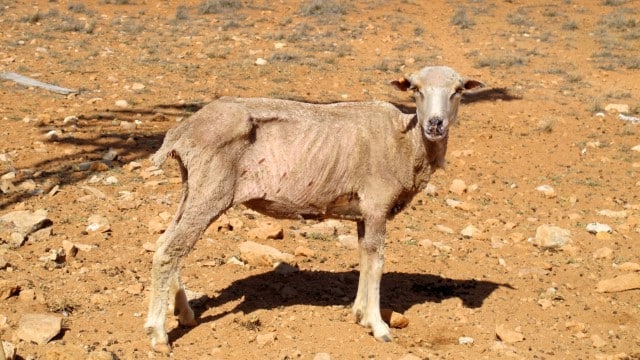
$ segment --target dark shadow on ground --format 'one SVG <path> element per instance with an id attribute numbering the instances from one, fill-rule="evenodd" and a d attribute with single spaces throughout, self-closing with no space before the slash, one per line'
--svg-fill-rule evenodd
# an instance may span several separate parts
<path id="1" fill-rule="evenodd" d="M 206 295 L 191 302 L 197 317 L 199 324 L 214 321 L 229 314 L 241 312 L 246 315 L 259 309 L 269 310 L 294 305 L 329 306 L 341 305 L 346 307 L 351 305 L 357 289 L 358 271 L 338 272 L 314 271 L 302 271 L 288 275 L 284 275 L 272 271 L 238 280 L 219 292 L 218 298 L 211 298 Z M 383 274 L 381 286 L 381 308 L 390 308 L 397 312 L 404 312 L 415 305 L 427 302 L 438 303 L 451 298 L 459 298 L 466 308 L 479 308 L 490 294 L 500 287 L 514 289 L 511 285 L 485 281 L 441 278 L 437 275 L 393 272 Z M 219 312 L 201 317 L 206 312 L 244 297 L 243 301 L 230 311 Z M 172 330 L 169 335 L 170 341 L 174 341 L 188 332 L 189 328 L 179 327 Z"/>

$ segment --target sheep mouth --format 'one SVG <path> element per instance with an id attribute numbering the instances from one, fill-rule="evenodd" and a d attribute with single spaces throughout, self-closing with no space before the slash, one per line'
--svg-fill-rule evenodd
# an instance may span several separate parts
<path id="1" fill-rule="evenodd" d="M 426 129 L 425 128 L 424 134 L 427 139 L 431 141 L 435 141 L 443 139 L 447 135 L 447 131 L 448 130 L 443 127 L 437 127 L 431 126 Z"/>

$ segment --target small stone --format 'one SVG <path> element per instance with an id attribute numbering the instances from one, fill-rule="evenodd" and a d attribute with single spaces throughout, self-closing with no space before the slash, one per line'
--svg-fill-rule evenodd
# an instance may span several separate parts
<path id="1" fill-rule="evenodd" d="M 228 264 L 240 266 L 244 266 L 245 264 L 245 263 L 241 261 L 241 260 L 234 256 L 231 256 L 226 262 L 226 264 Z"/>
<path id="2" fill-rule="evenodd" d="M 119 181 L 117 177 L 113 176 L 109 176 L 102 182 L 106 185 L 114 185 L 119 183 Z"/>
<path id="3" fill-rule="evenodd" d="M 131 89 L 137 91 L 145 89 L 145 85 L 141 83 L 134 83 L 131 85 Z"/>
<path id="4" fill-rule="evenodd" d="M 123 108 L 125 108 L 129 106 L 129 103 L 125 100 L 122 99 L 120 100 L 115 101 L 115 105 L 118 107 Z"/>
<path id="5" fill-rule="evenodd" d="M 630 108 L 628 104 L 620 104 L 610 103 L 605 106 L 605 111 L 609 112 L 628 113 Z"/>
<path id="6" fill-rule="evenodd" d="M 600 210 L 598 211 L 598 215 L 599 215 L 612 218 L 625 218 L 628 216 L 627 212 L 623 210 L 619 211 L 616 211 L 604 209 L 605 210 Z"/>
<path id="7" fill-rule="evenodd" d="M 123 168 L 127 171 L 131 172 L 138 169 L 141 169 L 142 165 L 140 163 L 133 161 L 131 161 L 123 166 Z"/>
<path id="8" fill-rule="evenodd" d="M 88 360 L 114 360 L 118 358 L 111 352 L 104 350 L 96 350 L 88 354 L 87 359 Z"/>
<path id="9" fill-rule="evenodd" d="M 595 334 L 591 336 L 592 344 L 594 348 L 600 348 L 605 346 L 606 344 L 607 346 L 607 342 L 598 335 L 596 334 Z"/>
<path id="10" fill-rule="evenodd" d="M 120 127 L 124 130 L 128 131 L 132 131 L 137 129 L 137 124 L 134 122 L 121 121 L 120 123 Z"/>
<path id="11" fill-rule="evenodd" d="M 332 358 L 330 354 L 329 353 L 325 353 L 321 352 L 322 353 L 316 353 L 314 357 L 313 356 L 313 360 L 332 360 Z"/>
<path id="12" fill-rule="evenodd" d="M 637 271 L 635 272 L 640 271 L 640 264 L 633 262 L 625 262 L 623 263 L 618 265 L 617 268 L 622 271 L 628 271 L 630 272 Z M 1 269 L 1 264 L 0 267 Z"/>
<path id="13" fill-rule="evenodd" d="M 285 47 L 286 45 L 286 44 L 281 42 L 277 42 L 274 44 L 274 48 L 277 49 L 281 49 Z"/>
<path id="14" fill-rule="evenodd" d="M 499 339 L 504 342 L 510 344 L 518 342 L 524 341 L 524 336 L 518 331 L 514 331 L 509 329 L 504 325 L 500 325 L 496 326 L 496 334 Z"/>
<path id="15" fill-rule="evenodd" d="M 461 235 L 466 238 L 479 238 L 481 235 L 481 230 L 472 225 L 468 225 L 461 231 Z"/>
<path id="16" fill-rule="evenodd" d="M 534 245 L 538 246 L 544 249 L 560 249 L 571 242 L 571 231 L 558 227 L 547 225 L 540 225 L 536 230 L 536 234 L 533 240 Z"/>
<path id="17" fill-rule="evenodd" d="M 437 226 L 436 224 L 436 230 L 443 233 L 448 234 L 453 234 L 455 233 L 453 229 L 449 227 L 442 225 L 438 224 Z"/>
<path id="18" fill-rule="evenodd" d="M 548 299 L 541 299 L 537 302 L 542 308 L 543 309 L 547 309 L 553 306 L 553 304 L 552 300 Z"/>
<path id="19" fill-rule="evenodd" d="M 62 326 L 62 319 L 58 317 L 44 314 L 26 314 L 21 317 L 18 329 L 16 332 L 16 336 L 20 339 L 29 342 L 33 342 L 39 345 L 43 345 L 48 343 L 52 339 L 60 333 Z"/>
<path id="20" fill-rule="evenodd" d="M 593 258 L 596 259 L 611 259 L 613 256 L 613 250 L 607 247 L 603 247 L 596 250 L 593 254 Z"/>
<path id="21" fill-rule="evenodd" d="M 276 262 L 274 265 L 274 272 L 281 275 L 287 275 L 299 272 L 300 271 L 298 267 L 297 266 L 293 266 L 283 262 Z"/>
<path id="22" fill-rule="evenodd" d="M 73 125 L 77 124 L 78 119 L 79 120 L 77 116 L 73 115 L 69 116 L 68 116 L 63 119 L 63 125 Z"/>
<path id="23" fill-rule="evenodd" d="M 44 228 L 49 227 L 54 223 L 47 217 L 48 213 L 46 210 L 41 209 L 34 212 L 23 210 L 14 211 L 6 214 L 0 217 L 0 235 L 4 232 L 11 234 L 9 237 L 17 240 L 22 238 L 24 242 L 24 238 L 37 231 Z M 12 235 L 17 233 L 17 236 Z M 22 244 L 18 244 L 19 247 Z"/>
<path id="24" fill-rule="evenodd" d="M 542 193 L 545 197 L 550 198 L 554 198 L 556 197 L 556 193 L 554 188 L 549 185 L 542 185 L 537 187 L 534 189 Z"/>
<path id="25" fill-rule="evenodd" d="M 160 234 L 167 230 L 167 225 L 157 216 L 151 219 L 150 219 L 147 226 L 148 226 L 148 233 L 153 235 L 154 234 Z"/>
<path id="26" fill-rule="evenodd" d="M 351 235 L 338 235 L 338 241 L 340 245 L 348 249 L 356 249 L 359 247 L 358 240 L 357 236 Z"/>
<path id="27" fill-rule="evenodd" d="M 125 292 L 132 295 L 138 295 L 142 293 L 144 289 L 144 287 L 141 283 L 137 283 L 129 286 L 124 289 Z"/>
<path id="28" fill-rule="evenodd" d="M 255 63 L 256 65 L 263 66 L 267 64 L 268 63 L 267 60 L 266 60 L 262 58 L 258 58 Z"/>
<path id="29" fill-rule="evenodd" d="M 272 247 L 260 244 L 250 241 L 242 242 L 239 247 L 242 259 L 247 263 L 252 265 L 273 266 L 277 262 L 292 262 L 296 259 L 293 255 L 280 252 L 280 251 Z"/>
<path id="30" fill-rule="evenodd" d="M 467 191 L 467 186 L 465 182 L 463 180 L 459 179 L 454 179 L 451 184 L 449 188 L 449 192 L 450 192 L 457 195 L 461 195 Z"/>
<path id="31" fill-rule="evenodd" d="M 256 338 L 256 342 L 260 348 L 270 344 L 273 344 L 277 338 L 277 336 L 275 332 L 268 332 L 270 333 L 256 335 L 258 336 Z"/>
<path id="32" fill-rule="evenodd" d="M 602 293 L 617 292 L 631 290 L 640 288 L 640 274 L 633 272 L 635 273 L 630 273 L 624 274 L 614 278 L 602 280 L 598 283 L 596 288 L 596 292 Z"/>
<path id="33" fill-rule="evenodd" d="M 315 256 L 315 251 L 303 246 L 299 246 L 295 249 L 294 254 L 296 256 L 307 257 L 311 257 Z"/>
<path id="34" fill-rule="evenodd" d="M 640 152 L 640 145 L 636 145 L 632 147 L 631 150 L 636 152 Z"/>
<path id="35" fill-rule="evenodd" d="M 67 240 L 63 240 L 62 245 L 62 247 L 66 256 L 66 257 L 70 258 L 71 257 L 75 257 L 77 253 L 78 249 L 72 242 Z"/>
<path id="36" fill-rule="evenodd" d="M 0 270 L 6 269 L 9 264 L 7 260 L 1 255 L 0 256 Z"/>
<path id="37" fill-rule="evenodd" d="M 88 220 L 88 224 L 86 230 L 90 232 L 98 232 L 103 233 L 111 231 L 109 220 L 105 217 L 100 215 L 95 215 L 90 216 Z"/>
<path id="38" fill-rule="evenodd" d="M 0 301 L 5 300 L 12 296 L 16 294 L 20 291 L 20 286 L 17 284 L 10 282 L 7 280 L 0 280 Z"/>
<path id="39" fill-rule="evenodd" d="M 587 232 L 594 234 L 596 234 L 604 232 L 608 233 L 612 233 L 612 228 L 608 225 L 599 223 L 595 222 L 597 223 L 591 223 L 587 224 L 586 229 Z"/>
<path id="40" fill-rule="evenodd" d="M 390 327 L 399 329 L 407 327 L 409 323 L 409 319 L 403 315 L 394 311 L 390 309 L 382 308 L 380 311 L 382 318 Z"/>
<path id="41" fill-rule="evenodd" d="M 595 237 L 600 240 L 610 240 L 611 238 L 611 234 L 607 232 L 599 232 L 595 234 Z"/>
<path id="42" fill-rule="evenodd" d="M 155 244 L 150 242 L 146 242 L 144 243 L 143 243 L 142 247 L 145 251 L 150 252 L 155 252 L 156 248 Z"/>
<path id="43" fill-rule="evenodd" d="M 10 342 L 0 340 L 0 359 L 3 360 L 14 360 L 16 356 L 16 348 L 14 344 Z"/>
<path id="44" fill-rule="evenodd" d="M 282 225 L 278 223 L 271 223 L 262 223 L 259 227 L 252 229 L 247 232 L 247 236 L 250 238 L 254 238 L 262 240 L 275 239 L 283 239 L 284 233 Z"/>
<path id="45" fill-rule="evenodd" d="M 437 195 L 438 187 L 430 183 L 428 183 L 425 188 L 424 190 L 425 194 L 429 195 L 430 196 L 435 196 Z"/>
<path id="46" fill-rule="evenodd" d="M 408 354 L 404 354 L 401 358 L 400 356 L 399 360 L 421 360 L 422 358 L 410 353 L 406 353 Z"/>
<path id="47" fill-rule="evenodd" d="M 458 338 L 458 343 L 461 345 L 470 345 L 474 343 L 474 339 L 471 337 L 463 336 Z"/>

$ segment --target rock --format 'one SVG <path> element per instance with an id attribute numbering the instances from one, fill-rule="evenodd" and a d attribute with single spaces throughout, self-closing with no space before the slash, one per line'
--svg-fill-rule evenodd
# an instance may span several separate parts
<path id="1" fill-rule="evenodd" d="M 117 177 L 115 176 L 109 176 L 102 182 L 106 185 L 114 185 L 119 183 L 119 181 Z"/>
<path id="2" fill-rule="evenodd" d="M 570 231 L 562 228 L 549 225 L 540 225 L 536 230 L 536 234 L 533 240 L 534 245 L 538 246 L 544 249 L 560 249 L 572 241 Z"/>
<path id="3" fill-rule="evenodd" d="M 640 145 L 636 145 L 632 147 L 631 150 L 633 151 L 640 152 Z"/>
<path id="4" fill-rule="evenodd" d="M 145 89 L 145 85 L 141 83 L 134 83 L 131 85 L 131 89 L 137 91 Z"/>
<path id="5" fill-rule="evenodd" d="M 63 120 L 63 125 L 73 125 L 77 124 L 78 120 L 79 120 L 77 116 L 73 115 L 69 116 L 66 116 Z"/>
<path id="6" fill-rule="evenodd" d="M 266 60 L 262 58 L 258 58 L 255 63 L 257 65 L 262 66 L 267 64 L 268 63 L 267 60 Z"/>
<path id="7" fill-rule="evenodd" d="M 465 211 L 474 211 L 478 209 L 477 206 L 469 203 L 452 199 L 446 199 L 445 201 L 448 206 Z"/>
<path id="8" fill-rule="evenodd" d="M 120 124 L 120 126 L 123 130 L 128 131 L 132 131 L 137 129 L 137 124 L 134 122 L 121 121 Z"/>
<path id="9" fill-rule="evenodd" d="M 628 216 L 627 212 L 623 210 L 619 211 L 616 211 L 604 209 L 605 210 L 600 210 L 598 211 L 598 215 L 599 215 L 612 218 L 625 218 Z"/>
<path id="10" fill-rule="evenodd" d="M 118 151 L 112 148 L 111 148 L 102 156 L 102 160 L 111 161 L 112 161 L 116 160 L 119 155 Z"/>
<path id="11" fill-rule="evenodd" d="M 257 343 L 259 347 L 263 347 L 269 344 L 273 344 L 277 338 L 277 336 L 275 332 L 268 332 L 270 333 L 261 334 L 257 335 L 256 339 L 256 343 Z"/>
<path id="12" fill-rule="evenodd" d="M 65 255 L 67 258 L 74 257 L 76 256 L 78 249 L 72 242 L 67 240 L 63 240 L 62 245 Z"/>
<path id="13" fill-rule="evenodd" d="M 436 224 L 436 230 L 446 234 L 454 234 L 454 230 L 452 228 L 442 225 L 438 224 L 437 226 Z"/>
<path id="14" fill-rule="evenodd" d="M 471 337 L 463 336 L 458 338 L 458 343 L 461 345 L 470 345 L 474 343 L 474 339 Z"/>
<path id="15" fill-rule="evenodd" d="M 296 259 L 293 255 L 281 252 L 275 248 L 250 241 L 242 242 L 239 247 L 242 259 L 248 264 L 260 266 L 268 266 L 272 267 L 276 262 L 292 262 Z"/>
<path id="16" fill-rule="evenodd" d="M 267 222 L 260 225 L 259 227 L 249 230 L 247 234 L 248 237 L 262 240 L 273 239 L 282 239 L 284 234 L 282 225 L 278 223 L 271 223 Z"/>
<path id="17" fill-rule="evenodd" d="M 461 235 L 465 238 L 469 238 L 480 239 L 484 238 L 486 236 L 483 235 L 481 230 L 472 225 L 468 225 L 461 231 Z"/>
<path id="18" fill-rule="evenodd" d="M 140 283 L 137 283 L 130 285 L 124 289 L 125 292 L 132 295 L 138 295 L 142 293 L 144 289 L 144 286 Z"/>
<path id="19" fill-rule="evenodd" d="M 13 182 L 7 179 L 4 179 L 0 180 L 0 191 L 4 194 L 11 194 L 17 191 L 17 189 L 14 185 Z"/>
<path id="20" fill-rule="evenodd" d="M 154 243 L 149 242 L 145 242 L 144 244 L 143 242 L 142 248 L 146 251 L 151 252 L 155 252 L 156 247 Z"/>
<path id="21" fill-rule="evenodd" d="M 125 108 L 129 106 L 129 103 L 125 100 L 121 99 L 114 102 L 117 107 L 124 108 Z"/>
<path id="22" fill-rule="evenodd" d="M 390 327 L 399 329 L 407 327 L 409 323 L 409 319 L 403 315 L 394 311 L 390 309 L 383 308 L 380 310 L 382 318 Z"/>
<path id="23" fill-rule="evenodd" d="M 21 246 L 24 241 L 28 236 L 41 229 L 53 225 L 52 221 L 47 216 L 48 212 L 42 208 L 33 212 L 33 213 L 27 210 L 22 210 L 10 212 L 0 217 L 0 238 L 5 237 L 8 239 L 12 239 L 13 245 L 17 247 Z"/>
<path id="24" fill-rule="evenodd" d="M 603 247 L 596 250 L 593 254 L 593 258 L 596 259 L 612 259 L 613 255 L 613 250 L 607 247 Z"/>
<path id="25" fill-rule="evenodd" d="M 610 112 L 624 113 L 628 113 L 630 108 L 628 104 L 620 104 L 610 103 L 605 106 L 605 111 Z"/>
<path id="26" fill-rule="evenodd" d="M 413 354 L 409 353 L 407 353 L 400 357 L 399 360 L 421 360 L 422 358 Z"/>
<path id="27" fill-rule="evenodd" d="M 429 195 L 430 196 L 436 196 L 438 191 L 438 188 L 434 185 L 430 183 L 428 183 L 425 188 L 424 190 L 425 194 Z"/>
<path id="28" fill-rule="evenodd" d="M 296 273 L 300 271 L 298 267 L 297 266 L 293 266 L 283 262 L 278 262 L 274 264 L 274 272 L 281 275 L 288 275 L 294 273 Z"/>
<path id="29" fill-rule="evenodd" d="M 600 348 L 605 346 L 606 344 L 607 346 L 607 342 L 598 335 L 596 334 L 595 334 L 591 336 L 592 344 L 594 348 Z"/>
<path id="30" fill-rule="evenodd" d="M 140 163 L 133 161 L 131 161 L 123 166 L 123 168 L 127 171 L 132 172 L 135 170 L 141 169 L 142 165 Z"/>
<path id="31" fill-rule="evenodd" d="M 148 233 L 153 235 L 154 234 L 160 234 L 164 232 L 167 228 L 167 225 L 158 217 L 160 216 L 153 217 L 155 218 L 150 219 L 147 226 L 148 226 Z"/>
<path id="32" fill-rule="evenodd" d="M 89 217 L 87 226 L 86 231 L 95 232 L 99 232 L 103 233 L 108 232 L 111 230 L 109 221 L 106 217 L 99 215 L 94 214 Z"/>
<path id="33" fill-rule="evenodd" d="M 114 353 L 104 350 L 97 350 L 88 354 L 86 358 L 88 360 L 116 360 L 117 358 Z"/>
<path id="34" fill-rule="evenodd" d="M 26 314 L 21 317 L 18 329 L 16 332 L 16 336 L 20 339 L 29 342 L 33 342 L 39 345 L 43 345 L 48 343 L 52 339 L 60 333 L 62 326 L 62 319 L 55 316 L 43 314 Z"/>
<path id="35" fill-rule="evenodd" d="M 0 301 L 5 300 L 14 295 L 18 293 L 20 289 L 20 287 L 18 284 L 10 282 L 7 280 L 1 280 L 0 278 Z"/>
<path id="36" fill-rule="evenodd" d="M 0 270 L 6 269 L 9 264 L 7 260 L 1 255 L 0 256 Z"/>
<path id="37" fill-rule="evenodd" d="M 359 247 L 358 240 L 357 236 L 351 235 L 338 235 L 337 239 L 341 246 L 342 246 L 348 249 L 356 249 Z"/>
<path id="38" fill-rule="evenodd" d="M 3 341 L 0 338 L 0 360 L 14 360 L 16 356 L 16 349 L 15 345 L 9 342 Z"/>
<path id="39" fill-rule="evenodd" d="M 324 353 L 320 352 L 322 353 L 316 353 L 314 357 L 313 356 L 313 360 L 332 360 L 332 358 L 330 354 L 328 353 Z"/>
<path id="40" fill-rule="evenodd" d="M 635 289 L 640 289 L 640 274 L 633 272 L 635 273 L 627 273 L 611 279 L 602 280 L 597 284 L 596 291 L 600 293 L 604 293 L 625 291 Z"/>
<path id="41" fill-rule="evenodd" d="M 99 199 L 105 200 L 107 197 L 104 193 L 97 189 L 93 187 L 89 186 L 82 186 L 81 188 L 86 194 L 94 196 Z"/>
<path id="42" fill-rule="evenodd" d="M 620 264 L 616 267 L 620 270 L 623 271 L 640 271 L 640 264 L 632 262 L 626 262 L 624 263 Z M 1 269 L 1 265 L 0 267 Z"/>
<path id="43" fill-rule="evenodd" d="M 518 331 L 514 331 L 509 329 L 504 325 L 500 325 L 496 326 L 496 334 L 499 339 L 504 342 L 510 344 L 518 342 L 524 341 L 524 336 Z"/>
<path id="44" fill-rule="evenodd" d="M 556 193 L 554 188 L 549 185 L 542 185 L 537 187 L 534 189 L 542 193 L 545 197 L 550 198 L 554 198 L 556 197 Z"/>
<path id="45" fill-rule="evenodd" d="M 454 179 L 451 184 L 449 188 L 449 192 L 450 192 L 457 195 L 461 195 L 467 191 L 467 186 L 465 182 L 463 180 L 459 179 Z"/>
<path id="46" fill-rule="evenodd" d="M 295 249 L 294 254 L 296 256 L 307 257 L 311 257 L 315 256 L 315 251 L 303 246 L 299 246 Z"/>
<path id="47" fill-rule="evenodd" d="M 590 223 L 586 225 L 586 231 L 593 234 L 604 233 L 612 233 L 612 228 L 608 225 L 595 222 L 596 223 Z"/>

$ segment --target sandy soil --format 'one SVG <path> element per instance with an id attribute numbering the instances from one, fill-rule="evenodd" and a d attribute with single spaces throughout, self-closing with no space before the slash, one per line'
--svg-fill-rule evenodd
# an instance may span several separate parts
<path id="1" fill-rule="evenodd" d="M 47 209 L 53 232 L 33 237 L 16 249 L 7 238 L 0 239 L 0 254 L 8 263 L 0 278 L 22 289 L 0 303 L 0 337 L 16 346 L 19 359 L 69 359 L 108 356 L 121 359 L 166 358 L 151 352 L 144 329 L 152 252 L 142 246 L 157 239 L 150 226 L 174 211 L 180 190 L 175 164 L 169 162 L 161 173 L 151 171 L 148 157 L 160 144 L 166 130 L 204 104 L 221 95 L 277 97 L 315 102 L 383 100 L 411 106 L 411 98 L 388 87 L 387 82 L 427 65 L 445 64 L 492 87 L 486 96 L 466 98 L 450 140 L 447 169 L 434 174 L 435 194 L 420 193 L 409 208 L 388 224 L 387 259 L 382 289 L 382 306 L 404 314 L 410 321 L 408 328 L 393 330 L 394 343 L 377 343 L 368 330 L 356 325 L 349 311 L 357 286 L 357 253 L 339 244 L 337 234 L 355 234 L 354 224 L 343 222 L 335 231 L 315 230 L 314 222 L 283 221 L 284 239 L 260 241 L 292 255 L 299 246 L 311 251 L 295 258 L 300 272 L 282 275 L 267 267 L 232 264 L 248 231 L 270 219 L 235 208 L 227 216 L 237 224 L 234 229 L 211 227 L 184 263 L 183 278 L 194 297 L 199 326 L 181 329 L 169 318 L 174 359 L 400 359 L 594 359 L 640 359 L 640 290 L 598 293 L 598 282 L 634 271 L 640 261 L 640 151 L 640 125 L 618 119 L 616 111 L 605 111 L 606 104 L 629 104 L 628 116 L 640 116 L 640 9 L 638 1 L 413 1 L 153 1 L 137 0 L 65 1 L 0 1 L 0 72 L 14 72 L 81 92 L 67 96 L 2 80 L 0 84 L 0 173 L 15 187 L 0 195 L 0 216 L 18 210 Z M 64 330 L 45 346 L 20 341 L 15 334 L 25 313 L 53 314 L 63 318 Z M 544 223 L 571 231 L 571 243 L 552 252 L 528 241 Z M 63 241 L 94 246 L 55 262 L 40 259 L 62 247 Z M 94 214 L 108 219 L 108 232 L 86 231 Z M 612 233 L 595 236 L 584 229 L 594 221 L 612 226 Z M 466 191 L 458 195 L 447 190 L 455 178 L 465 181 Z M 499 341 L 496 329 L 513 331 L 518 342 Z M 110 150 L 118 156 L 106 166 L 84 164 L 102 159 Z M 471 239 L 460 234 L 470 224 L 479 230 Z M 548 184 L 556 194 L 548 196 L 535 189 Z M 472 337 L 473 344 L 460 344 L 460 337 Z M 451 206 L 453 199 L 465 205 Z"/>

